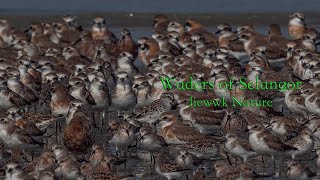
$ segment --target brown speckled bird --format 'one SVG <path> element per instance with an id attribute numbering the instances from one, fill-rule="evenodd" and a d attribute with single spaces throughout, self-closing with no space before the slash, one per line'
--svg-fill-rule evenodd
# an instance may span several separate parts
<path id="1" fill-rule="evenodd" d="M 67 148 L 69 151 L 74 152 L 79 154 L 86 153 L 87 153 L 90 148 L 92 144 L 93 132 L 93 120 L 87 117 L 85 113 L 81 111 L 76 111 L 78 112 L 75 112 L 72 119 L 68 125 L 64 128 L 64 134 L 63 138 L 64 144 Z"/>

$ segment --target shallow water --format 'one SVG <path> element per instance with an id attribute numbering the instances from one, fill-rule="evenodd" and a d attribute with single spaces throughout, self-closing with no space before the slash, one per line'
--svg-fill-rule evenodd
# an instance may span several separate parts
<path id="1" fill-rule="evenodd" d="M 219 23 L 230 22 L 234 28 L 241 24 L 255 24 L 258 31 L 265 34 L 267 33 L 267 26 L 272 23 L 280 23 L 284 34 L 287 37 L 287 31 L 286 26 L 289 13 L 296 11 L 300 9 L 306 11 L 307 23 L 317 28 L 320 28 L 320 14 L 313 11 L 320 8 L 320 3 L 316 0 L 312 0 L 307 3 L 302 0 L 293 1 L 289 0 L 280 1 L 274 0 L 268 1 L 261 5 L 261 1 L 255 1 L 241 0 L 235 1 L 229 0 L 219 1 L 205 0 L 196 7 L 191 1 L 169 1 L 171 0 L 149 2 L 149 0 L 140 0 L 139 3 L 132 1 L 122 2 L 124 1 L 113 2 L 111 6 L 109 1 L 102 1 L 94 0 L 89 2 L 82 0 L 66 2 L 62 0 L 51 1 L 45 0 L 29 0 L 27 4 L 23 3 L 18 0 L 0 0 L 1 13 L 0 18 L 8 19 L 15 26 L 22 29 L 27 27 L 30 22 L 46 22 L 59 21 L 64 14 L 70 13 L 78 15 L 79 23 L 88 28 L 93 17 L 99 15 L 107 18 L 108 24 L 111 30 L 118 36 L 123 27 L 128 27 L 132 35 L 135 40 L 143 36 L 151 36 L 152 30 L 152 19 L 155 12 L 167 13 L 172 20 L 182 22 L 187 18 L 193 18 L 202 22 L 207 26 L 209 31 L 216 32 L 216 27 Z M 160 177 L 153 173 L 151 168 L 148 154 L 140 151 L 133 150 L 132 155 L 128 160 L 126 164 L 118 166 L 117 173 L 120 175 L 132 174 L 136 175 L 136 179 L 160 179 Z M 259 173 L 268 173 L 272 172 L 272 162 L 270 158 L 265 158 L 265 168 L 262 169 L 261 157 L 249 161 L 254 164 L 255 170 Z M 104 125 L 103 129 L 96 130 L 96 143 L 103 143 L 108 151 L 114 152 L 115 150 L 108 145 L 106 138 L 101 132 L 105 132 L 106 128 Z M 287 166 L 282 159 L 276 159 L 277 166 L 284 173 Z M 205 166 L 207 172 L 212 172 L 213 162 L 208 162 Z M 315 157 L 313 152 L 307 159 L 311 162 L 310 158 Z M 142 4 L 148 4 L 148 8 L 140 5 Z M 51 140 L 55 143 L 60 138 Z M 109 114 L 110 119 L 115 114 Z M 214 178 L 214 172 L 209 175 Z M 144 156 L 145 160 L 138 159 Z M 87 8 L 83 12 L 83 7 Z M 281 178 L 285 174 L 280 174 Z M 76 3 L 72 5 L 69 3 Z"/>
<path id="2" fill-rule="evenodd" d="M 216 27 L 222 23 L 230 23 L 235 30 L 239 25 L 249 24 L 254 25 L 257 31 L 264 34 L 268 34 L 268 24 L 276 23 L 281 26 L 283 35 L 287 37 L 288 35 L 287 25 L 288 21 L 288 13 L 279 12 L 273 13 L 267 13 L 263 12 L 255 13 L 236 13 L 234 12 L 230 14 L 218 13 L 204 13 L 200 14 L 196 13 L 171 13 L 165 14 L 173 21 L 177 21 L 183 24 L 186 19 L 196 19 L 205 25 L 210 32 L 216 32 Z M 134 39 L 136 40 L 143 36 L 151 36 L 152 32 L 152 24 L 154 15 L 159 13 L 122 13 L 118 12 L 112 13 L 101 13 L 97 12 L 91 13 L 83 13 L 75 12 L 71 15 L 75 15 L 78 17 L 77 21 L 87 30 L 92 24 L 93 18 L 99 16 L 106 18 L 108 27 L 114 32 L 116 36 L 120 36 L 120 32 L 122 28 L 129 28 Z M 52 22 L 61 21 L 61 18 L 68 13 L 50 14 L 39 12 L 34 14 L 30 14 L 24 11 L 18 11 L 21 13 L 16 13 L 0 11 L 0 19 L 6 19 L 16 27 L 25 30 L 31 22 Z M 320 13 L 316 12 L 306 12 L 306 24 L 313 27 L 320 29 Z"/>
<path id="3" fill-rule="evenodd" d="M 30 14 L 38 12 L 46 13 L 73 12 L 135 12 L 144 13 L 148 12 L 175 13 L 239 13 L 258 12 L 277 13 L 275 12 L 291 13 L 295 11 L 311 11 L 316 12 L 320 7 L 319 0 L 280 0 L 257 1 L 253 0 L 214 0 L 216 1 L 208 0 L 186 0 L 182 1 L 178 0 L 163 0 L 159 1 L 149 0 L 133 0 L 135 1 L 127 0 L 116 1 L 110 0 L 64 0 L 57 0 L 53 1 L 49 0 L 30 0 L 26 1 L 22 0 L 1 0 L 0 5 L 2 12 L 19 13 L 30 13 Z"/>

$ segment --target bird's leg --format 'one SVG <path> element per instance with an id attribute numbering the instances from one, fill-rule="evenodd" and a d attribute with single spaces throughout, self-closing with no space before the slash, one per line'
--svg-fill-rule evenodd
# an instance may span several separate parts
<path id="1" fill-rule="evenodd" d="M 32 149 L 31 154 L 31 161 L 35 160 L 34 159 L 34 151 Z"/>
<path id="2" fill-rule="evenodd" d="M 123 155 L 122 154 L 122 150 L 120 148 L 116 147 L 116 156 L 118 157 L 122 157 Z"/>
<path id="3" fill-rule="evenodd" d="M 124 157 L 127 157 L 128 153 L 128 148 L 124 150 Z"/>
<path id="4" fill-rule="evenodd" d="M 61 130 L 61 126 L 62 127 L 60 122 L 58 122 L 59 132 L 63 132 Z"/>
<path id="5" fill-rule="evenodd" d="M 28 158 L 28 154 L 23 150 L 23 152 L 22 159 L 26 161 L 27 162 L 29 162 Z"/>
<path id="6" fill-rule="evenodd" d="M 264 168 L 265 166 L 265 164 L 263 155 L 261 155 L 261 159 L 263 166 Z"/>
<path id="7" fill-rule="evenodd" d="M 150 167 L 152 167 L 153 162 L 152 159 L 153 161 L 153 156 L 151 152 L 150 153 Z"/>
<path id="8" fill-rule="evenodd" d="M 50 137 L 46 137 L 45 140 L 46 144 L 45 142 L 45 147 L 48 148 L 47 146 L 49 145 L 49 141 L 48 138 Z"/>
<path id="9" fill-rule="evenodd" d="M 264 169 L 265 167 L 263 155 L 261 155 L 262 167 L 262 172 L 264 175 Z"/>
<path id="10" fill-rule="evenodd" d="M 102 116 L 100 124 L 101 123 L 100 125 L 102 129 L 102 127 L 103 127 L 106 114 L 106 110 L 103 110 L 102 112 Z"/>
<path id="11" fill-rule="evenodd" d="M 58 126 L 59 122 L 57 121 L 56 120 L 55 125 L 56 133 L 55 131 L 56 135 L 56 139 L 58 139 L 58 132 L 59 134 L 58 129 L 59 124 Z"/>
<path id="12" fill-rule="evenodd" d="M 228 161 L 231 166 L 232 164 L 232 163 L 230 159 L 229 153 L 226 153 L 226 156 Z"/>
<path id="13" fill-rule="evenodd" d="M 131 157 L 132 155 L 132 151 L 128 151 L 130 150 L 127 148 L 127 152 L 129 152 L 129 156 Z"/>
<path id="14" fill-rule="evenodd" d="M 92 111 L 92 118 L 94 122 L 95 125 L 96 123 L 97 120 L 96 119 L 96 114 L 95 116 L 96 111 Z"/>
<path id="15" fill-rule="evenodd" d="M 101 126 L 101 133 L 103 133 L 102 129 L 103 131 L 103 128 L 105 119 L 108 123 L 108 111 L 106 108 L 105 111 L 104 109 L 102 113 Z"/>
<path id="16" fill-rule="evenodd" d="M 22 159 L 27 162 L 31 162 L 29 160 L 29 153 L 24 150 L 20 150 L 22 151 Z M 14 150 L 15 151 L 16 151 L 15 147 Z"/>
<path id="17" fill-rule="evenodd" d="M 155 133 L 157 133 L 156 124 L 157 123 L 153 123 L 154 127 Z"/>
<path id="18" fill-rule="evenodd" d="M 59 132 L 58 137 L 57 141 L 58 139 L 58 143 L 61 142 L 61 138 L 62 134 L 61 135 L 62 130 L 61 132 L 61 126 L 62 128 L 61 122 L 58 122 L 58 130 Z"/>
<path id="19" fill-rule="evenodd" d="M 127 158 L 127 150 L 124 150 L 124 157 Z M 125 168 L 127 168 L 127 160 L 124 165 L 125 165 Z"/>
<path id="20" fill-rule="evenodd" d="M 273 165 L 274 169 L 275 177 L 276 175 L 277 172 L 276 171 L 276 162 L 274 156 L 272 156 Z"/>

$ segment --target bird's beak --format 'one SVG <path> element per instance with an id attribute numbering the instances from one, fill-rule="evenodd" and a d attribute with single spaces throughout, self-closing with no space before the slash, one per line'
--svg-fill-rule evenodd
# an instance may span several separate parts
<path id="1" fill-rule="evenodd" d="M 94 55 L 94 60 L 96 60 L 96 58 L 100 56 L 101 52 L 100 50 L 97 50 L 95 54 Z"/>
<path id="2" fill-rule="evenodd" d="M 137 140 L 138 140 L 139 143 L 144 137 L 140 135 L 139 136 Z"/>
<path id="3" fill-rule="evenodd" d="M 240 39 L 241 38 L 237 37 L 233 39 L 230 40 L 232 41 L 236 41 Z"/>
<path id="4" fill-rule="evenodd" d="M 73 43 L 71 44 L 74 46 L 77 44 L 81 41 L 81 38 L 79 38 Z"/>
<path id="5" fill-rule="evenodd" d="M 38 66 L 37 65 L 35 69 L 39 69 L 43 66 L 39 65 Z"/>
<path id="6" fill-rule="evenodd" d="M 271 124 L 269 124 L 264 128 L 268 128 L 271 127 Z"/>
<path id="7" fill-rule="evenodd" d="M 293 94 L 295 95 L 301 95 L 302 94 L 301 91 L 297 91 L 297 92 Z"/>
<path id="8" fill-rule="evenodd" d="M 311 133 L 310 138 L 314 141 L 316 141 L 317 140 Z"/>
<path id="9" fill-rule="evenodd" d="M 160 118 L 158 120 L 153 123 L 156 124 L 157 124 L 161 121 Z"/>
<path id="10" fill-rule="evenodd" d="M 213 73 L 211 76 L 212 77 L 214 77 L 218 74 Z"/>

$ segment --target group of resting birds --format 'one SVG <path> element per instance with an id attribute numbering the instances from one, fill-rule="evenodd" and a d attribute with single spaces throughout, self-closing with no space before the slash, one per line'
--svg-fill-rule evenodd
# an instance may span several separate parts
<path id="1" fill-rule="evenodd" d="M 278 24 L 271 24 L 266 35 L 256 31 L 255 26 L 248 24 L 239 26 L 235 29 L 228 23 L 218 24 L 216 33 L 210 32 L 205 25 L 194 19 L 187 19 L 183 24 L 162 14 L 154 16 L 152 37 L 141 37 L 135 42 L 132 38 L 129 29 L 123 28 L 119 37 L 108 29 L 104 18 L 100 17 L 94 18 L 91 28 L 85 28 L 79 25 L 75 16 L 67 15 L 57 22 L 45 23 L 33 23 L 24 31 L 16 28 L 6 20 L 0 20 L 0 107 L 1 111 L 0 126 L 0 171 L 6 180 L 17 180 L 86 179 L 90 180 L 139 178 L 146 179 L 250 179 L 280 177 L 295 179 L 309 179 L 316 176 L 316 170 L 320 165 L 320 150 L 316 147 L 320 137 L 320 92 L 318 88 L 320 83 L 320 56 L 316 49 L 320 40 L 319 31 L 305 23 L 305 16 L 301 13 L 295 13 L 290 16 L 288 27 L 289 38 L 283 36 L 281 28 Z M 215 99 L 224 98 L 230 102 L 232 98 L 256 100 L 268 99 L 274 102 L 274 108 L 236 107 L 192 107 L 189 101 L 191 96 L 196 99 Z M 161 78 L 175 78 L 177 82 L 187 82 L 191 78 L 196 82 L 211 81 L 217 84 L 228 81 L 232 76 L 235 86 L 232 90 L 219 88 L 181 91 L 176 89 L 164 90 Z M 303 81 L 301 89 L 282 91 L 260 91 L 240 90 L 237 85 L 240 78 L 245 76 L 249 82 L 258 78 L 263 82 L 285 82 Z M 125 168 L 128 161 L 133 159 L 146 165 L 142 171 L 135 170 L 120 173 L 118 169 Z M 286 162 L 288 169 L 278 166 L 281 162 Z"/>

